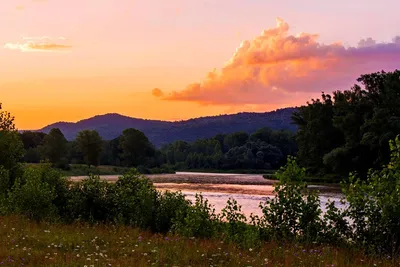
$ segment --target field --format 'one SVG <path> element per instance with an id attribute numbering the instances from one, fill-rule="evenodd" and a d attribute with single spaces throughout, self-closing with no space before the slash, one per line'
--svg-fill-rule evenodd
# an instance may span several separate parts
<path id="1" fill-rule="evenodd" d="M 398 266 L 399 260 L 368 257 L 359 252 L 346 249 L 315 246 L 300 246 L 293 244 L 283 244 L 267 243 L 257 248 L 241 249 L 234 245 L 221 242 L 217 240 L 202 240 L 190 238 L 182 238 L 172 235 L 156 235 L 133 228 L 102 225 L 92 227 L 80 224 L 66 225 L 49 224 L 43 223 L 37 224 L 19 217 L 0 217 L 0 265 L 7 266 L 164 266 L 316 266 Z"/>

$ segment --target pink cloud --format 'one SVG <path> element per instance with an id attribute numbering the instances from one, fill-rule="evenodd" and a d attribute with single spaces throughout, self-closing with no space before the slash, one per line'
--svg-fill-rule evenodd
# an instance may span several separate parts
<path id="1" fill-rule="evenodd" d="M 266 106 L 293 103 L 301 104 L 322 91 L 328 92 L 339 89 L 346 89 L 353 84 L 361 74 L 383 70 L 390 71 L 400 67 L 400 37 L 395 37 L 391 43 L 378 43 L 370 38 L 360 41 L 357 47 L 344 47 L 341 43 L 323 44 L 318 42 L 318 34 L 300 33 L 296 35 L 289 35 L 289 25 L 281 19 L 277 19 L 276 27 L 265 30 L 252 40 L 243 41 L 226 65 L 222 69 L 211 71 L 201 83 L 192 83 L 182 90 L 165 95 L 160 90 L 155 96 L 165 100 L 197 102 L 201 104 L 226 105 L 252 105 L 256 109 Z"/>

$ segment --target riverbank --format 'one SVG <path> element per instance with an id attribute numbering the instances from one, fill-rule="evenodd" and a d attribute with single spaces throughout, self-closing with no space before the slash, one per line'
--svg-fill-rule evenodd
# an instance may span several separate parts
<path id="1" fill-rule="evenodd" d="M 10 217 L 0 217 L 1 224 L 0 231 L 0 264 L 7 266 L 136 266 L 269 266 L 361 266 L 398 266 L 399 259 L 369 257 L 357 250 L 314 245 L 308 246 L 302 246 L 294 244 L 263 243 L 260 247 L 242 249 L 233 244 L 226 243 L 213 239 L 206 240 L 190 238 L 184 238 L 173 235 L 157 235 L 134 228 L 102 225 L 91 226 L 79 224 L 66 225 L 62 224 L 35 223 L 20 217 Z"/>

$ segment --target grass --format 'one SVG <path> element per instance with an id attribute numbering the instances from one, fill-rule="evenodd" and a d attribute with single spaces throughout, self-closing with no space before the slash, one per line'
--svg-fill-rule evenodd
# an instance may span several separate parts
<path id="1" fill-rule="evenodd" d="M 59 224 L 35 223 L 20 217 L 8 217 L 0 217 L 0 265 L 7 266 L 130 266 L 315 266 L 394 266 L 399 264 L 398 259 L 369 257 L 358 251 L 340 248 L 313 246 L 302 246 L 293 244 L 281 245 L 274 243 L 267 243 L 257 248 L 243 250 L 232 244 L 224 243 L 218 240 L 202 240 L 191 238 L 182 238 L 172 235 L 156 235 L 133 228 L 104 225 L 91 226 L 79 224 L 65 225 Z"/>

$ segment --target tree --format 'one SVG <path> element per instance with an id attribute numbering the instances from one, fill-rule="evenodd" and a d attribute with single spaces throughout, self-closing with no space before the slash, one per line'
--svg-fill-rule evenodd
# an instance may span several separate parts
<path id="1" fill-rule="evenodd" d="M 13 131 L 15 130 L 15 126 L 14 122 L 15 118 L 10 113 L 6 111 L 2 111 L 2 103 L 0 103 L 0 131 Z"/>
<path id="2" fill-rule="evenodd" d="M 125 165 L 130 166 L 136 166 L 140 165 L 145 164 L 147 158 L 154 155 L 155 151 L 154 147 L 144 133 L 136 129 L 131 128 L 123 131 L 122 135 L 120 138 L 120 147 L 122 150 L 122 157 Z"/>
<path id="3" fill-rule="evenodd" d="M 46 158 L 54 165 L 59 164 L 63 158 L 66 158 L 67 146 L 67 141 L 60 129 L 54 127 L 44 139 L 44 153 Z"/>
<path id="4" fill-rule="evenodd" d="M 0 179 L 5 179 L 8 181 L 0 181 L 0 184 L 7 184 L 10 189 L 12 186 L 18 171 L 20 169 L 18 163 L 22 157 L 24 153 L 24 149 L 23 144 L 16 130 L 14 122 L 14 117 L 8 112 L 2 110 L 2 106 L 0 102 L 0 170 L 4 169 L 7 174 L 1 175 Z"/>
<path id="5" fill-rule="evenodd" d="M 400 132 L 400 78 L 400 70 L 392 72 L 379 72 L 362 75 L 357 80 L 361 85 L 355 85 L 349 90 L 333 92 L 333 96 L 322 94 L 322 101 L 314 100 L 306 106 L 302 106 L 293 116 L 293 122 L 299 127 L 296 137 L 299 148 L 298 156 L 299 163 L 313 173 L 332 173 L 338 176 L 345 176 L 351 171 L 356 171 L 362 178 L 366 178 L 370 168 L 381 168 L 389 162 L 390 155 L 389 140 L 394 139 Z"/>
<path id="6" fill-rule="evenodd" d="M 40 132 L 27 131 L 23 131 L 25 132 L 20 133 L 20 137 L 24 145 L 26 152 L 24 156 L 24 162 L 35 163 L 39 163 L 41 159 L 41 151 L 43 150 L 43 146 L 44 138 L 47 134 Z"/>
<path id="7" fill-rule="evenodd" d="M 85 161 L 90 168 L 90 165 L 98 166 L 99 164 L 100 157 L 103 147 L 103 141 L 101 137 L 97 131 L 93 130 L 86 130 L 79 132 L 77 136 L 76 141 L 80 150 L 83 154 Z"/>

